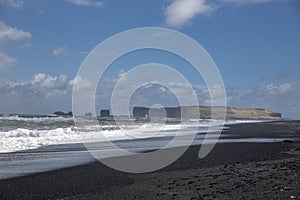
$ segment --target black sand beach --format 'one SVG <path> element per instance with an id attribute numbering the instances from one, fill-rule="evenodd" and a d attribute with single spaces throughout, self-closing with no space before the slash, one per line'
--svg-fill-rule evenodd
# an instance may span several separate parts
<path id="1" fill-rule="evenodd" d="M 217 144 L 211 153 L 203 159 L 198 158 L 199 146 L 193 146 L 178 160 L 169 166 L 159 171 L 145 174 L 131 174 L 119 172 L 109 168 L 98 162 L 91 163 L 86 165 L 62 169 L 4 180 L 0 180 L 0 199 L 106 199 L 230 199 L 300 199 L 300 143 L 285 140 L 286 137 L 300 138 L 300 121 L 295 121 L 284 122 L 271 122 L 265 123 L 232 125 L 229 131 L 235 138 L 252 137 L 261 137 L 265 138 L 282 137 L 282 141 L 275 143 L 231 143 Z"/>

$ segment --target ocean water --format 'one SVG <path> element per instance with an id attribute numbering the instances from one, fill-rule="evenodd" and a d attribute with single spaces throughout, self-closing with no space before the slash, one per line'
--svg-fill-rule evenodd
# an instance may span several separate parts
<path id="1" fill-rule="evenodd" d="M 148 150 L 153 150 L 161 148 L 168 144 L 173 137 L 178 133 L 184 135 L 194 134 L 195 129 L 198 133 L 195 137 L 193 145 L 202 144 L 204 138 L 209 126 L 215 124 L 210 130 L 212 134 L 205 136 L 214 140 L 216 136 L 213 132 L 223 129 L 227 129 L 229 124 L 263 122 L 258 120 L 230 120 L 226 122 L 224 127 L 220 127 L 218 121 L 202 120 L 192 120 L 188 119 L 181 123 L 177 120 L 171 120 L 161 123 L 159 119 L 150 123 L 146 120 L 131 120 L 119 118 L 116 123 L 111 118 L 99 120 L 91 118 L 76 118 L 76 124 L 72 118 L 49 116 L 25 116 L 13 115 L 11 116 L 0 116 L 0 179 L 24 175 L 31 173 L 44 171 L 87 163 L 95 160 L 84 147 L 83 143 L 89 144 L 91 151 L 100 151 L 105 157 L 118 156 L 112 148 L 107 144 L 107 140 L 111 141 L 117 146 L 130 152 L 140 152 Z M 222 134 L 218 142 L 275 142 L 277 138 L 255 138 L 229 139 L 227 134 Z M 80 124 L 80 128 L 76 125 Z"/>
<path id="2" fill-rule="evenodd" d="M 183 124 L 179 124 L 177 120 L 171 120 L 165 123 L 159 123 L 144 121 L 138 121 L 118 120 L 118 125 L 111 120 L 103 120 L 103 123 L 99 123 L 94 118 L 79 118 L 81 126 L 79 130 L 75 125 L 73 118 L 49 116 L 23 116 L 13 115 L 11 116 L 0 116 L 0 153 L 16 152 L 19 151 L 34 149 L 51 145 L 69 144 L 98 141 L 108 139 L 112 141 L 123 140 L 131 140 L 155 137 L 174 136 L 179 129 L 188 131 L 189 128 L 195 130 L 195 125 L 198 133 L 206 133 L 211 121 L 207 120 L 200 120 L 199 123 L 195 123 L 195 120 L 188 120 Z M 262 122 L 258 120 L 230 120 L 226 121 L 225 128 L 227 123 L 228 124 Z M 215 130 L 220 130 L 216 125 Z"/>

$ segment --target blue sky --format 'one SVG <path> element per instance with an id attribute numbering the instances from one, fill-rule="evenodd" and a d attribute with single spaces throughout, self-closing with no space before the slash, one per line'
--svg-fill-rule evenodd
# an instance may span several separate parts
<path id="1" fill-rule="evenodd" d="M 57 110 L 67 111 L 71 109 L 72 82 L 82 62 L 87 55 L 98 43 L 115 34 L 128 29 L 149 26 L 156 26 L 174 29 L 188 35 L 202 45 L 212 57 L 221 72 L 226 88 L 229 106 L 248 107 L 261 107 L 281 111 L 285 117 L 300 118 L 300 36 L 300 3 L 296 0 L 141 0 L 119 1 L 83 0 L 56 0 L 52 1 L 28 0 L 0 0 L 0 113 L 51 113 Z M 117 79 L 120 73 L 136 63 L 160 62 L 172 65 L 178 70 L 182 70 L 195 87 L 202 88 L 203 83 L 194 77 L 194 73 L 187 64 L 169 55 L 158 56 L 157 52 L 142 52 L 136 55 L 131 55 L 112 71 L 107 73 L 108 81 Z"/>

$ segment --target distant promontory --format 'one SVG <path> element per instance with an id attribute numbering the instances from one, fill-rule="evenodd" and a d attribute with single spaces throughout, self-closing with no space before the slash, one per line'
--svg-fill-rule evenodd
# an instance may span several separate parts
<path id="1" fill-rule="evenodd" d="M 192 118 L 196 118 L 200 116 L 201 119 L 211 119 L 211 113 L 212 107 L 202 106 L 182 106 L 180 107 L 172 107 L 158 108 L 136 107 L 133 108 L 133 117 L 139 118 L 150 117 L 148 116 L 155 117 L 160 117 L 164 116 L 170 118 L 181 118 L 181 112 L 185 112 L 185 117 Z M 226 119 L 281 119 L 281 113 L 276 111 L 258 108 L 240 108 L 226 107 Z M 218 115 L 214 115 L 214 118 L 222 118 L 222 115 L 217 113 L 222 113 L 224 107 L 213 107 Z"/>

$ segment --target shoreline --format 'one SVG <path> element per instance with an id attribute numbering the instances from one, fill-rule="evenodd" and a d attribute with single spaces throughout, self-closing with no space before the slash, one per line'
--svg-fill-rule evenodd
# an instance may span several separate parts
<path id="1" fill-rule="evenodd" d="M 175 193 L 178 199 L 185 199 L 179 194 L 190 191 L 190 198 L 209 195 L 207 193 L 215 195 L 215 198 L 220 198 L 225 194 L 215 194 L 220 188 L 216 186 L 215 191 L 208 190 L 209 184 L 202 183 L 202 179 L 216 176 L 215 173 L 224 178 L 229 178 L 228 175 L 233 175 L 231 171 L 242 170 L 243 174 L 247 171 L 256 169 L 258 165 L 264 171 L 270 171 L 272 176 L 264 178 L 271 179 L 278 184 L 283 185 L 278 191 L 285 187 L 289 187 L 287 191 L 283 194 L 279 193 L 280 197 L 272 199 L 282 199 L 282 194 L 285 197 L 296 195 L 300 197 L 300 193 L 297 189 L 299 185 L 299 178 L 300 156 L 297 156 L 285 153 L 292 149 L 300 148 L 300 143 L 238 143 L 234 145 L 228 144 L 218 144 L 211 153 L 203 159 L 198 159 L 199 146 L 195 146 L 188 149 L 186 153 L 178 160 L 169 166 L 161 170 L 155 172 L 143 174 L 130 174 L 117 171 L 109 168 L 98 161 L 84 165 L 66 168 L 9 179 L 0 180 L 0 199 L 103 199 L 171 199 Z M 269 166 L 279 166 L 279 173 L 275 176 Z M 286 162 L 293 163 L 288 165 L 291 169 L 294 164 L 294 171 L 287 169 L 281 172 L 280 167 L 286 168 Z M 228 182 L 219 181 L 211 179 L 214 184 L 225 186 Z M 281 178 L 292 176 L 297 177 L 298 181 L 293 180 L 285 180 L 286 184 Z M 258 180 L 254 177 L 246 177 L 254 183 L 258 183 L 263 180 Z M 237 177 L 231 177 L 232 181 L 237 181 L 239 174 L 236 173 Z M 205 193 L 197 193 L 200 186 Z M 271 191 L 265 190 L 263 194 L 266 195 Z M 260 172 L 256 172 L 256 176 L 260 176 Z M 176 187 L 172 187 L 173 180 Z M 200 181 L 199 186 L 195 183 Z M 150 185 L 153 189 L 149 190 Z M 238 149 L 239 151 L 233 152 Z"/>
<path id="2" fill-rule="evenodd" d="M 0 180 L 5 179 L 22 176 L 27 176 L 31 174 L 55 170 L 74 166 L 78 166 L 90 163 L 96 161 L 85 148 L 83 144 L 79 143 L 73 144 L 63 144 L 46 146 L 35 149 L 25 150 L 17 152 L 7 153 L 0 154 L 0 159 L 2 162 L 0 168 Z M 276 127 L 275 124 L 288 122 L 286 121 L 274 121 L 244 122 L 243 123 L 237 124 L 235 123 L 226 125 L 223 130 L 217 143 L 273 143 L 280 142 L 285 140 L 290 141 L 300 141 L 300 138 L 295 136 L 294 134 L 289 134 L 280 132 L 277 134 L 273 131 L 270 135 L 265 132 L 257 132 L 258 129 L 269 129 L 270 124 L 272 129 L 280 129 L 282 125 Z M 172 138 L 172 136 L 164 136 L 159 137 L 131 140 L 115 140 L 116 144 L 125 147 L 132 144 L 130 142 L 137 143 L 133 151 L 139 153 L 155 151 L 166 145 Z M 201 145 L 205 135 L 209 136 L 207 142 L 209 143 L 214 140 L 215 131 L 207 133 L 203 132 L 196 133 L 192 146 Z M 98 149 L 101 151 L 102 146 L 105 146 L 105 143 L 95 143 L 93 148 L 94 150 Z M 118 157 L 122 155 L 114 155 L 114 153 L 107 152 L 105 157 Z M 252 127 L 256 127 L 257 131 L 246 131 L 254 129 Z M 239 126 L 243 128 L 242 134 L 241 134 Z M 289 123 L 294 123 L 297 121 L 289 121 Z M 178 147 L 183 146 L 179 144 Z M 15 163 L 14 166 L 10 164 Z M 11 166 L 9 168 L 5 166 Z"/>
<path id="3" fill-rule="evenodd" d="M 211 153 L 203 159 L 198 158 L 199 146 L 193 146 L 188 149 L 181 158 L 165 168 L 155 172 L 143 174 L 130 174 L 121 172 L 108 168 L 98 161 L 88 164 L 33 174 L 26 176 L 0 180 L 0 199 L 136 199 L 234 199 L 250 198 L 257 199 L 288 199 L 292 197 L 300 199 L 300 191 L 296 191 L 300 186 L 300 177 L 299 173 L 300 163 L 300 142 L 286 142 L 273 143 L 232 143 L 217 144 Z M 238 136 L 246 134 L 265 136 L 272 135 L 292 135 L 299 138 L 299 122 L 274 122 L 262 124 L 247 124 L 233 125 L 229 132 Z"/>

